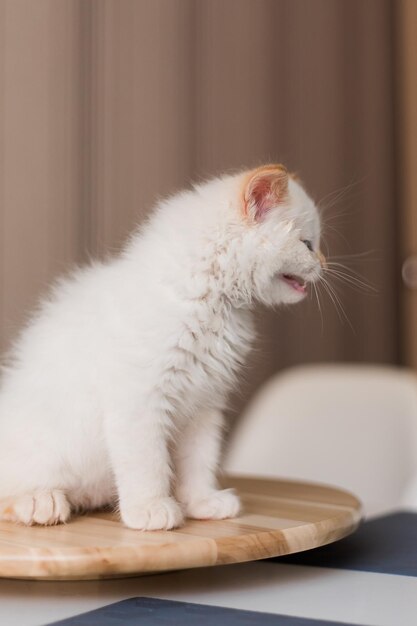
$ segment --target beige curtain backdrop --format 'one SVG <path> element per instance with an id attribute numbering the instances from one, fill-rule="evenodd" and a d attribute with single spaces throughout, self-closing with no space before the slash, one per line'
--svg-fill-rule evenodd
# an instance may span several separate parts
<path id="1" fill-rule="evenodd" d="M 396 362 L 398 354 L 396 232 L 398 209 L 394 189 L 394 166 L 392 2 L 383 0 L 0 0 L 0 338 L 5 349 L 48 282 L 72 263 L 117 250 L 130 229 L 148 213 L 157 198 L 188 184 L 189 180 L 267 161 L 282 161 L 299 174 L 314 197 L 327 206 L 325 240 L 331 255 L 357 255 L 347 262 L 378 290 L 376 294 L 339 288 L 349 323 L 338 315 L 329 298 L 322 297 L 322 321 L 314 300 L 289 311 L 260 312 L 260 341 L 237 404 L 241 404 L 256 385 L 277 369 L 302 362 L 333 360 Z"/>
<path id="2" fill-rule="evenodd" d="M 401 342 L 402 356 L 406 364 L 417 370 L 417 178 L 416 174 L 417 170 L 417 2 L 413 0 L 398 0 L 396 7 L 397 13 L 396 26 L 397 54 L 396 63 L 398 92 L 397 96 L 398 138 L 398 178 L 401 204 L 403 208 L 400 221 L 401 259 L 404 263 L 405 279 L 401 294 Z"/>

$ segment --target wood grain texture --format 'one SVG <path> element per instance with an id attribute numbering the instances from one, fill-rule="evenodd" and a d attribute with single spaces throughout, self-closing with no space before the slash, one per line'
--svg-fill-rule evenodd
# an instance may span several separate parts
<path id="1" fill-rule="evenodd" d="M 243 500 L 243 512 L 239 518 L 220 521 L 189 521 L 176 531 L 140 532 L 125 528 L 111 512 L 100 512 L 75 518 L 69 524 L 52 527 L 24 527 L 5 522 L 0 522 L 0 577 L 34 579 L 89 579 L 135 575 L 172 570 L 248 561 L 298 552 L 333 542 L 353 532 L 361 520 L 361 504 L 352 494 L 331 487 L 304 483 L 234 477 L 224 481 L 225 485 L 237 488 Z"/>

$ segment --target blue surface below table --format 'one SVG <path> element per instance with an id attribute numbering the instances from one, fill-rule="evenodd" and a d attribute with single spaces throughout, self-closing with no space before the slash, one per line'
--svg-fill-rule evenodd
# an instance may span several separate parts
<path id="1" fill-rule="evenodd" d="M 54 626 L 166 626 L 170 625 L 187 626 L 327 626 L 342 626 L 342 622 L 333 622 L 257 612 L 240 610 L 181 602 L 149 598 L 132 598 L 87 613 L 54 623 Z"/>
<path id="2" fill-rule="evenodd" d="M 417 577 L 417 514 L 410 512 L 398 512 L 366 522 L 352 535 L 340 541 L 312 550 L 271 560 L 278 560 L 283 563 L 304 565 L 361 571 L 374 572 Z"/>

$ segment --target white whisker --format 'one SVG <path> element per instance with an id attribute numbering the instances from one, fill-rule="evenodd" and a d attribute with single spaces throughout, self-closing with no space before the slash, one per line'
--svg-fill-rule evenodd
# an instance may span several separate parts
<path id="1" fill-rule="evenodd" d="M 366 281 L 361 277 L 355 273 L 351 273 L 330 267 L 329 267 L 324 270 L 327 275 L 334 276 L 335 279 L 345 283 L 350 286 L 355 287 L 364 292 L 368 292 L 378 293 L 378 290 L 372 285 Z"/>
<path id="2" fill-rule="evenodd" d="M 349 318 L 348 317 L 344 307 L 338 294 L 334 286 L 329 283 L 323 275 L 320 278 L 321 283 L 326 290 L 328 294 L 334 305 L 340 320 L 343 324 L 344 319 L 347 322 L 354 334 L 355 330 Z"/>

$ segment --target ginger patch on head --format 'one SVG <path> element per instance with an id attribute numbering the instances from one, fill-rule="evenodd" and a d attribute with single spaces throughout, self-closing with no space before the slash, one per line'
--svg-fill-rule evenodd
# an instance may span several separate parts
<path id="1" fill-rule="evenodd" d="M 245 216 L 255 221 L 261 221 L 268 211 L 282 203 L 287 199 L 288 193 L 288 173 L 285 167 L 281 164 L 263 166 L 251 171 L 245 176 L 243 188 L 243 212 Z"/>
<path id="2" fill-rule="evenodd" d="M 296 182 L 301 185 L 303 184 L 301 178 L 297 172 L 290 172 L 289 175 L 290 178 Z"/>

